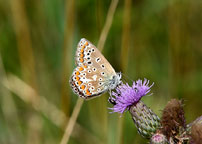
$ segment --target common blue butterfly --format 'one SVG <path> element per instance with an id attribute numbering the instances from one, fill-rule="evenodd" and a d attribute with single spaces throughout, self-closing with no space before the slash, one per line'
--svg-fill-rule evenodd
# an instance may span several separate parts
<path id="1" fill-rule="evenodd" d="M 73 90 L 78 96 L 82 98 L 87 99 L 93 98 L 102 94 L 107 91 L 110 91 L 118 86 L 121 82 L 121 73 L 116 73 L 112 66 L 110 64 L 96 47 L 89 41 L 84 38 L 82 38 L 78 44 L 75 59 L 77 67 L 75 68 L 69 81 L 71 86 Z"/>

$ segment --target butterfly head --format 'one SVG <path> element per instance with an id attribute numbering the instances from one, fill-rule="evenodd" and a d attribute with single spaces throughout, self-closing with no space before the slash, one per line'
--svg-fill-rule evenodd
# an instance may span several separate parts
<path id="1" fill-rule="evenodd" d="M 122 75 L 121 72 L 117 72 L 119 73 L 116 73 L 116 75 L 114 75 L 111 81 L 110 88 L 108 89 L 115 89 L 118 85 L 122 83 L 121 79 Z"/>

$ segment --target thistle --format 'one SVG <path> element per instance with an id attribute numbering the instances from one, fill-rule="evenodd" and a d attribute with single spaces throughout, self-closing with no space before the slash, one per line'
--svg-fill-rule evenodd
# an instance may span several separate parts
<path id="1" fill-rule="evenodd" d="M 150 89 L 153 85 L 153 84 L 149 86 L 149 80 L 145 79 L 143 83 L 142 84 L 142 80 L 137 80 L 135 83 L 134 81 L 132 87 L 131 87 L 127 84 L 123 84 L 116 88 L 116 92 L 112 92 L 112 96 L 109 100 L 114 102 L 114 106 L 113 108 L 109 108 L 113 110 L 113 112 L 117 112 L 122 114 L 125 111 L 129 110 L 131 106 L 132 106 L 138 103 L 143 96 L 147 95 L 150 91 Z"/>
<path id="2" fill-rule="evenodd" d="M 150 89 L 153 85 L 153 84 L 149 86 L 149 81 L 145 79 L 143 83 L 142 80 L 137 80 L 137 81 L 133 83 L 132 87 L 131 87 L 127 84 L 123 84 L 116 88 L 116 92 L 112 92 L 113 97 L 109 100 L 114 102 L 114 107 L 112 108 L 113 112 L 117 112 L 122 114 L 128 110 L 129 110 L 135 125 L 137 128 L 139 133 L 144 137 L 149 138 L 154 134 L 156 130 L 160 125 L 160 120 L 158 116 L 140 100 L 143 96 L 147 95 L 150 91 Z"/>
<path id="3" fill-rule="evenodd" d="M 193 144 L 202 144 L 202 124 L 200 123 L 194 123 L 191 128 L 190 143 Z"/>
<path id="4" fill-rule="evenodd" d="M 161 120 L 161 124 L 162 126 L 159 131 L 166 136 L 170 143 L 183 143 L 187 142 L 188 138 L 188 136 L 186 130 L 186 123 L 184 115 L 183 105 L 183 101 L 175 100 L 177 99 L 171 99 L 173 100 L 169 101 L 165 108 L 164 108 Z"/>
<path id="5" fill-rule="evenodd" d="M 190 135 L 190 143 L 193 144 L 202 144 L 202 116 L 201 116 L 188 125 L 187 126 L 187 131 Z"/>
<path id="6" fill-rule="evenodd" d="M 198 117 L 197 119 L 190 123 L 185 127 L 187 127 L 187 131 L 190 135 L 191 133 L 191 129 L 193 125 L 198 124 L 202 124 L 202 116 Z"/>
<path id="7" fill-rule="evenodd" d="M 144 81 L 138 80 L 133 83 L 132 88 L 127 84 L 123 84 L 116 88 L 116 92 L 112 92 L 112 97 L 108 100 L 113 104 L 114 104 L 113 108 L 109 108 L 114 111 L 112 112 L 117 112 L 121 114 L 129 110 L 135 125 L 139 133 L 144 137 L 150 139 L 150 144 L 202 144 L 202 116 L 198 118 L 190 124 L 186 125 L 186 121 L 185 119 L 183 105 L 183 101 L 174 99 L 170 100 L 164 109 L 162 115 L 161 119 L 148 107 L 141 101 L 141 98 L 149 93 L 151 88 L 153 84 L 149 86 L 149 81 L 145 79 Z"/>
<path id="8" fill-rule="evenodd" d="M 150 144 L 168 144 L 168 142 L 166 136 L 162 134 L 157 132 L 157 133 L 152 136 L 150 142 Z"/>

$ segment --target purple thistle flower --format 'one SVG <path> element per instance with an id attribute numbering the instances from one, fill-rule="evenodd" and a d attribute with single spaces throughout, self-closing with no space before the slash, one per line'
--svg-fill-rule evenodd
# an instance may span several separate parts
<path id="1" fill-rule="evenodd" d="M 145 78 L 143 83 L 140 79 L 135 82 L 134 81 L 132 87 L 129 86 L 127 82 L 127 84 L 123 84 L 116 88 L 116 92 L 112 92 L 112 95 L 115 96 L 110 99 L 115 102 L 115 104 L 113 108 L 109 108 L 113 110 L 113 112 L 123 113 L 124 111 L 129 110 L 130 107 L 135 104 L 144 96 L 150 92 L 150 88 L 152 87 L 154 83 L 152 83 L 149 87 L 149 80 L 146 79 Z"/>

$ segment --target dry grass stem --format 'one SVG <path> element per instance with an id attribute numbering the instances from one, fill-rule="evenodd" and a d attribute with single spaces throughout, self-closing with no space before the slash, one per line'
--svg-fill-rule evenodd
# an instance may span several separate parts
<path id="1" fill-rule="evenodd" d="M 75 2 L 77 1 L 71 0 L 66 0 L 66 7 L 65 5 L 66 13 L 65 21 L 64 38 L 63 55 L 62 60 L 63 64 L 62 77 L 62 84 L 61 101 L 62 109 L 67 116 L 69 116 L 69 111 L 70 105 L 69 103 L 71 100 L 70 88 L 68 87 L 67 86 L 67 79 L 70 77 L 71 73 L 69 70 L 70 70 L 72 65 L 72 61 L 74 54 L 72 57 L 73 45 L 74 32 L 75 22 Z"/>
<path id="2" fill-rule="evenodd" d="M 118 2 L 118 0 L 112 0 L 110 6 L 107 16 L 105 24 L 100 37 L 97 47 L 98 47 L 101 52 L 103 48 L 104 47 L 105 41 L 107 36 L 112 23 L 113 18 L 115 10 L 117 6 Z M 65 132 L 61 141 L 61 144 L 65 144 L 68 143 L 69 138 L 73 129 L 75 122 L 77 119 L 78 114 L 83 103 L 83 100 L 79 98 L 78 98 L 76 106 L 74 108 L 73 113 L 67 126 Z"/>
<path id="3" fill-rule="evenodd" d="M 6 73 L 2 62 L 1 53 L 0 56 L 0 94 L 2 95 L 1 100 L 1 104 L 3 116 L 6 121 L 8 126 L 8 130 L 9 136 L 7 143 L 12 143 L 18 141 L 22 141 L 23 137 L 23 135 L 21 129 L 18 128 L 20 127 L 13 127 L 20 124 L 20 119 L 17 113 L 17 110 L 16 105 L 10 92 L 2 85 L 2 81 L 7 78 Z"/>
<path id="4" fill-rule="evenodd" d="M 67 125 L 65 132 L 65 134 L 64 134 L 62 139 L 60 143 L 61 144 L 66 144 L 68 141 L 72 132 L 76 121 L 82 105 L 84 100 L 80 98 L 79 97 L 75 106 L 71 117 L 68 124 Z"/>
<path id="5" fill-rule="evenodd" d="M 36 100 L 34 95 L 37 95 L 34 89 L 32 88 L 24 82 L 17 77 L 13 75 L 9 75 L 8 78 L 4 78 L 2 81 L 2 84 L 9 90 L 18 96 L 26 103 L 30 103 L 31 105 L 35 110 L 40 112 L 49 119 L 50 119 L 53 124 L 62 129 L 64 129 L 64 125 L 65 123 L 68 119 L 63 112 L 58 109 L 57 108 L 57 107 L 48 101 L 42 96 L 38 96 L 36 97 L 41 99 Z M 88 137 L 89 138 L 93 140 L 91 141 L 98 143 L 98 144 L 102 144 L 102 142 L 85 129 L 80 125 L 78 123 L 74 123 L 75 125 L 75 132 L 72 133 L 73 138 L 74 137 L 78 137 L 77 135 L 77 131 L 84 133 L 85 133 L 84 137 Z M 12 119 L 14 116 L 15 115 L 12 115 Z"/>
<path id="6" fill-rule="evenodd" d="M 118 2 L 118 0 L 112 0 L 110 5 L 106 20 L 104 27 L 101 33 L 100 38 L 98 42 L 97 48 L 101 51 L 102 51 L 107 37 L 108 33 L 112 23 L 113 18 Z"/>
<path id="7" fill-rule="evenodd" d="M 37 89 L 37 84 L 36 80 L 37 78 L 35 68 L 35 61 L 34 56 L 31 39 L 29 26 L 28 23 L 28 19 L 27 19 L 25 6 L 23 0 L 11 0 L 10 2 L 11 10 L 14 26 L 17 42 L 18 46 L 18 50 L 20 61 L 20 62 L 22 69 L 23 79 L 30 85 L 35 89 Z"/>
<path id="8" fill-rule="evenodd" d="M 57 109 L 55 105 L 54 105 L 49 102 L 42 96 L 37 95 L 36 91 L 31 87 L 17 77 L 13 75 L 9 75 L 8 78 L 3 80 L 3 85 L 12 92 L 16 94 L 18 96 L 25 102 L 31 104 L 31 107 L 32 105 L 34 109 L 41 112 L 46 116 L 56 125 L 61 128 L 62 128 L 67 119 L 64 113 Z"/>

